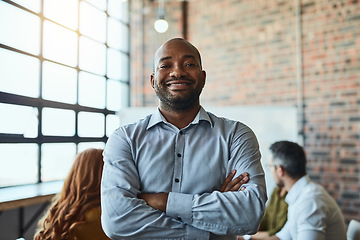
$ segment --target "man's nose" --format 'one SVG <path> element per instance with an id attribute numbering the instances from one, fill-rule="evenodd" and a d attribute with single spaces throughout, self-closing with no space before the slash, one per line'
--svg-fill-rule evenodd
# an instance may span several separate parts
<path id="1" fill-rule="evenodd" d="M 183 76 L 184 76 L 185 73 L 183 67 L 178 65 L 174 65 L 172 69 L 171 68 L 170 76 L 173 77 L 179 78 Z"/>

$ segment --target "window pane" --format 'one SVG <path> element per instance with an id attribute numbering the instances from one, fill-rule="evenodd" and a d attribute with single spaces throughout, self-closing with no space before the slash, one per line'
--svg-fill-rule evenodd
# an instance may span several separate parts
<path id="1" fill-rule="evenodd" d="M 38 112 L 37 108 L 33 107 L 21 106 L 17 105 L 7 104 L 0 103 L 0 113 L 2 113 L 0 119 L 0 133 L 16 134 L 20 134 L 27 138 L 33 138 L 37 137 L 38 133 Z"/>
<path id="2" fill-rule="evenodd" d="M 100 113 L 80 112 L 79 111 L 78 120 L 78 135 L 81 137 L 103 137 L 104 135 L 104 125 L 105 121 L 104 119 L 104 115 Z"/>
<path id="3" fill-rule="evenodd" d="M 57 64 L 45 61 L 43 64 L 43 78 L 42 97 L 45 99 L 62 102 L 68 103 L 75 104 L 77 99 L 76 97 L 77 91 L 77 71 L 74 69 Z"/>
<path id="4" fill-rule="evenodd" d="M 76 155 L 76 145 L 73 143 L 46 143 L 42 145 L 42 170 L 41 168 L 42 176 L 42 181 L 47 182 L 47 181 L 60 180 L 64 179 L 68 174 L 73 162 Z"/>
<path id="5" fill-rule="evenodd" d="M 75 67 L 77 64 L 77 35 L 76 33 L 58 25 L 48 21 L 44 21 L 44 34 L 43 53 L 44 57 L 55 61 Z"/>
<path id="6" fill-rule="evenodd" d="M 78 1 L 76 0 L 44 0 L 44 16 L 60 24 L 75 30 L 77 29 L 78 9 Z"/>
<path id="7" fill-rule="evenodd" d="M 12 6 L 2 1 L 0 3 L 0 41 L 1 43 L 33 54 L 38 55 L 40 51 L 40 18 L 30 13 L 24 11 L 18 8 Z"/>
<path id="8" fill-rule="evenodd" d="M 119 118 L 117 115 L 107 115 L 106 118 L 106 136 L 108 137 L 118 128 L 120 123 Z"/>
<path id="9" fill-rule="evenodd" d="M 103 12 L 98 10 L 92 6 L 85 2 L 81 2 L 80 5 L 80 33 L 100 42 L 105 43 L 106 39 L 106 14 Z"/>
<path id="10" fill-rule="evenodd" d="M 101 109 L 105 108 L 105 78 L 99 76 L 84 72 L 80 72 L 79 77 L 79 103 L 80 105 L 92 107 L 97 108 L 101 108 Z"/>
<path id="11" fill-rule="evenodd" d="M 37 144 L 0 144 L 0 151 L 1 155 L 0 162 L 0 187 L 18 185 L 32 183 L 37 183 L 37 172 L 38 148 Z"/>
<path id="12" fill-rule="evenodd" d="M 128 107 L 129 105 L 128 106 L 130 96 L 129 95 L 129 85 L 125 83 L 121 83 L 121 93 L 120 91 L 121 99 L 121 107 Z"/>
<path id="13" fill-rule="evenodd" d="M 16 3 L 25 7 L 26 8 L 35 12 L 38 13 L 40 12 L 40 0 L 12 0 L 12 2 Z"/>
<path id="14" fill-rule="evenodd" d="M 15 98 L 10 97 L 0 102 L 0 132 L 3 136 L 3 140 L 0 144 L 0 152 L 3 156 L 0 161 L 0 187 L 39 182 L 39 171 L 41 171 L 41 181 L 65 179 L 77 153 L 89 148 L 105 148 L 105 143 L 101 142 L 104 137 L 110 136 L 119 125 L 120 120 L 116 113 L 108 115 L 107 110 L 118 111 L 124 106 L 128 106 L 129 96 L 129 12 L 129 0 L 12 0 L 10 1 L 0 1 L 0 44 L 4 46 L 0 48 L 0 92 L 8 93 L 32 98 L 37 101 L 25 101 L 32 106 L 18 105 Z M 25 139 L 28 143 L 12 143 L 11 135 Z M 97 111 L 106 111 L 99 113 L 88 111 L 84 107 L 89 107 Z M 53 102 L 66 103 L 68 107 L 63 107 Z M 2 103 L 8 101 L 13 103 Z"/>
<path id="15" fill-rule="evenodd" d="M 108 18 L 108 45 L 113 48 L 127 52 L 129 51 L 129 46 L 128 39 L 129 38 L 123 37 L 128 35 L 128 28 L 122 23 L 114 19 L 110 18 Z"/>
<path id="16" fill-rule="evenodd" d="M 120 110 L 121 106 L 121 83 L 117 81 L 111 80 L 109 79 L 107 82 L 107 109 L 111 110 L 116 111 Z"/>
<path id="17" fill-rule="evenodd" d="M 102 10 L 106 10 L 106 0 L 85 0 L 90 3 L 91 3 L 91 5 L 95 6 L 95 7 L 100 9 Z"/>
<path id="18" fill-rule="evenodd" d="M 85 37 L 81 37 L 80 39 L 79 60 L 79 67 L 83 70 L 89 71 L 100 75 L 105 75 L 106 57 L 106 49 L 105 45 L 101 44 L 98 43 Z"/>
<path id="19" fill-rule="evenodd" d="M 40 62 L 38 59 L 31 57 L 18 53 L 10 51 L 0 48 L 0 74 L 1 78 L 0 91 L 16 94 L 32 97 L 39 97 L 39 78 Z M 19 71 L 19 66 L 21 66 L 21 71 Z"/>
<path id="20" fill-rule="evenodd" d="M 105 143 L 103 142 L 82 142 L 78 144 L 78 153 L 79 153 L 87 149 L 92 148 L 104 149 L 105 147 Z"/>
<path id="21" fill-rule="evenodd" d="M 107 72 L 108 70 L 107 76 L 110 78 L 116 79 L 120 79 L 124 81 L 127 81 L 129 75 L 128 72 L 128 57 L 124 54 L 120 52 L 110 48 L 109 47 L 108 51 Z"/>
<path id="22" fill-rule="evenodd" d="M 44 135 L 61 136 L 74 136 L 75 132 L 75 113 L 73 110 L 69 110 L 50 108 L 43 108 L 42 113 L 42 134 Z"/>
<path id="23" fill-rule="evenodd" d="M 128 1 L 126 0 L 108 0 L 108 14 L 113 17 L 118 19 L 126 23 L 128 23 L 129 16 L 128 13 Z"/>

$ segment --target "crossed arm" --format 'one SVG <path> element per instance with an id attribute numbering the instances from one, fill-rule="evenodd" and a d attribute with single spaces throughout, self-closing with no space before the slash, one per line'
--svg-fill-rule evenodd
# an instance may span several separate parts
<path id="1" fill-rule="evenodd" d="M 209 238 L 209 233 L 219 235 L 237 235 L 255 232 L 263 214 L 266 197 L 264 177 L 260 162 L 260 155 L 256 142 L 251 140 L 240 143 L 235 142 L 231 150 L 231 155 L 225 165 L 221 165 L 216 158 L 211 160 L 225 170 L 231 167 L 238 171 L 232 171 L 226 179 L 221 180 L 222 171 L 220 168 L 215 178 L 206 179 L 206 171 L 200 171 L 196 181 L 202 180 L 200 187 L 194 186 L 194 191 L 187 189 L 191 192 L 170 191 L 171 187 L 162 185 L 160 180 L 155 176 L 146 174 L 152 170 L 148 165 L 141 165 L 141 175 L 147 177 L 145 184 L 146 191 L 142 195 L 139 170 L 134 161 L 128 139 L 119 131 L 109 139 L 104 156 L 104 166 L 101 189 L 102 203 L 102 225 L 105 232 L 110 238 L 133 239 L 145 239 L 154 238 L 159 239 L 163 236 L 170 238 L 184 238 L 191 237 L 201 239 Z M 248 182 L 244 182 L 246 187 L 245 191 L 240 191 L 239 181 L 243 180 L 244 174 L 236 179 L 240 172 L 249 172 Z M 162 170 L 161 179 L 171 179 L 171 174 Z M 187 187 L 190 188 L 192 184 L 188 177 Z M 198 165 L 194 164 L 192 168 L 197 169 Z M 172 184 L 165 181 L 164 184 Z M 242 138 L 247 137 L 242 134 Z M 157 155 L 157 159 L 162 157 Z M 154 186 L 150 183 L 154 181 Z"/>
<path id="2" fill-rule="evenodd" d="M 236 172 L 235 168 L 227 177 L 222 185 L 219 192 L 237 191 L 239 190 L 241 186 L 249 181 L 249 177 L 247 172 L 240 174 L 237 178 L 233 179 L 236 173 Z M 145 200 L 146 203 L 153 208 L 161 211 L 166 212 L 166 208 L 168 196 L 168 193 L 148 193 L 144 194 L 140 194 L 138 197 L 141 199 Z M 241 187 L 241 191 L 245 190 L 245 187 Z"/>

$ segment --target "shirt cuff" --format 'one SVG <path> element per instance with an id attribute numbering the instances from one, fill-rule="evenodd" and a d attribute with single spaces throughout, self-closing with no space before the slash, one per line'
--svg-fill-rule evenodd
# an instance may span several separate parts
<path id="1" fill-rule="evenodd" d="M 166 209 L 166 214 L 171 217 L 179 220 L 183 222 L 184 223 L 191 224 L 192 222 L 192 203 L 193 195 L 174 192 L 170 192 L 168 196 L 167 204 Z"/>
<path id="2" fill-rule="evenodd" d="M 208 240 L 210 237 L 210 233 L 206 231 L 198 229 L 192 226 L 188 225 L 186 225 L 186 229 L 187 237 L 186 239 L 203 240 Z"/>

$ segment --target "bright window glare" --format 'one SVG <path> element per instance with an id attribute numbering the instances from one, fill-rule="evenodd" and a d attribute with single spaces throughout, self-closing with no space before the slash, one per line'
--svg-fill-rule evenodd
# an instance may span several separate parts
<path id="1" fill-rule="evenodd" d="M 91 5 L 95 6 L 95 7 L 100 9 L 101 10 L 106 10 L 106 0 L 85 0 L 90 3 L 91 3 Z M 124 0 L 119 0 L 122 1 Z"/>
<path id="2" fill-rule="evenodd" d="M 0 91 L 16 94 L 32 97 L 39 97 L 39 91 L 40 61 L 36 58 L 28 56 L 18 53 L 10 51 L 0 48 Z M 21 71 L 19 71 L 19 66 L 21 66 Z"/>
<path id="3" fill-rule="evenodd" d="M 107 82 L 107 108 L 111 110 L 117 111 L 120 110 L 121 106 L 121 84 L 119 81 L 111 80 L 109 79 Z"/>
<path id="4" fill-rule="evenodd" d="M 108 51 L 108 64 L 107 69 L 109 78 L 117 79 L 121 79 L 121 78 L 123 75 L 122 71 L 124 67 L 123 66 L 125 63 L 123 61 L 122 53 L 113 49 L 109 48 Z"/>
<path id="5" fill-rule="evenodd" d="M 43 81 L 42 96 L 44 99 L 74 104 L 76 103 L 77 85 L 77 72 L 75 69 L 67 67 L 57 64 L 45 61 L 43 64 Z"/>
<path id="6" fill-rule="evenodd" d="M 85 37 L 80 37 L 80 46 L 79 53 L 80 57 L 79 62 L 79 67 L 83 70 L 84 70 L 101 75 L 105 75 L 106 71 L 106 46 L 95 41 Z"/>
<path id="7" fill-rule="evenodd" d="M 89 148 L 93 148 L 104 149 L 105 147 L 105 143 L 103 142 L 82 142 L 78 144 L 78 153 L 79 153 Z"/>
<path id="8" fill-rule="evenodd" d="M 3 133 L 14 134 L 18 134 L 31 138 L 37 137 L 38 119 L 38 112 L 37 108 L 31 107 L 0 103 L 0 113 L 2 113 L 0 119 L 0 132 Z"/>
<path id="9" fill-rule="evenodd" d="M 130 41 L 129 4 L 128 0 L 11 0 L 9 1 L 0 1 L 0 146 L 0 188 L 5 187 L 64 179 L 68 173 L 76 154 L 89 148 L 105 148 L 105 141 L 119 125 L 119 116 L 115 113 L 129 103 L 129 75 Z"/>
<path id="10" fill-rule="evenodd" d="M 106 39 L 106 15 L 104 12 L 100 11 L 92 6 L 85 2 L 80 2 L 80 33 L 85 35 L 89 37 L 102 43 L 105 43 Z"/>
<path id="11" fill-rule="evenodd" d="M 77 31 L 78 6 L 78 0 L 44 0 L 44 16 L 59 23 L 60 24 L 70 28 Z"/>
<path id="12" fill-rule="evenodd" d="M 30 13 L 24 11 L 20 9 L 12 7 L 8 4 L 2 1 L 0 3 L 0 42 L 3 44 L 37 55 L 40 53 L 40 18 Z"/>
<path id="13" fill-rule="evenodd" d="M 69 110 L 49 108 L 43 108 L 42 115 L 42 131 L 43 135 L 64 136 L 74 136 L 75 132 L 75 113 L 73 110 Z"/>
<path id="14" fill-rule="evenodd" d="M 81 137 L 103 137 L 105 129 L 103 128 L 105 121 L 104 115 L 100 113 L 80 112 L 79 111 L 78 118 L 78 127 L 79 125 L 78 131 L 78 135 Z"/>
<path id="15" fill-rule="evenodd" d="M 115 130 L 119 127 L 120 122 L 119 121 L 119 117 L 116 115 L 107 115 L 106 120 L 106 134 L 109 138 L 110 136 L 114 131 Z"/>
<path id="16" fill-rule="evenodd" d="M 77 65 L 77 34 L 74 32 L 49 21 L 44 21 L 44 37 L 43 50 L 43 54 L 45 58 L 65 64 L 74 67 Z"/>
<path id="17" fill-rule="evenodd" d="M 84 72 L 80 72 L 79 77 L 79 104 L 85 106 L 93 107 L 102 109 L 105 108 L 105 78 L 92 74 Z"/>
<path id="18" fill-rule="evenodd" d="M 108 13 L 109 15 L 122 21 L 123 22 L 127 23 L 129 19 L 128 12 L 128 0 L 108 0 Z"/>
<path id="19" fill-rule="evenodd" d="M 35 12 L 38 13 L 40 12 L 40 8 L 41 4 L 40 1 L 42 0 L 12 0 L 12 2 L 16 3 L 25 7 L 26 8 Z"/>
<path id="20" fill-rule="evenodd" d="M 37 144 L 21 144 L 17 143 L 15 144 L 0 144 L 0 151 L 1 155 L 0 160 L 0 187 L 12 185 L 19 185 L 29 183 L 36 183 L 37 179 L 37 172 L 38 148 Z"/>
<path id="21" fill-rule="evenodd" d="M 128 35 L 128 28 L 123 24 L 122 24 L 118 21 L 112 18 L 108 18 L 108 32 L 107 30 L 108 36 L 107 42 L 110 48 L 111 47 L 125 52 L 128 51 L 129 46 L 128 39 L 123 37 L 124 35 Z"/>
<path id="22" fill-rule="evenodd" d="M 76 145 L 73 143 L 47 143 L 42 145 L 42 181 L 47 182 L 45 181 L 50 181 L 64 179 L 68 173 L 70 169 L 74 159 L 76 155 Z"/>

